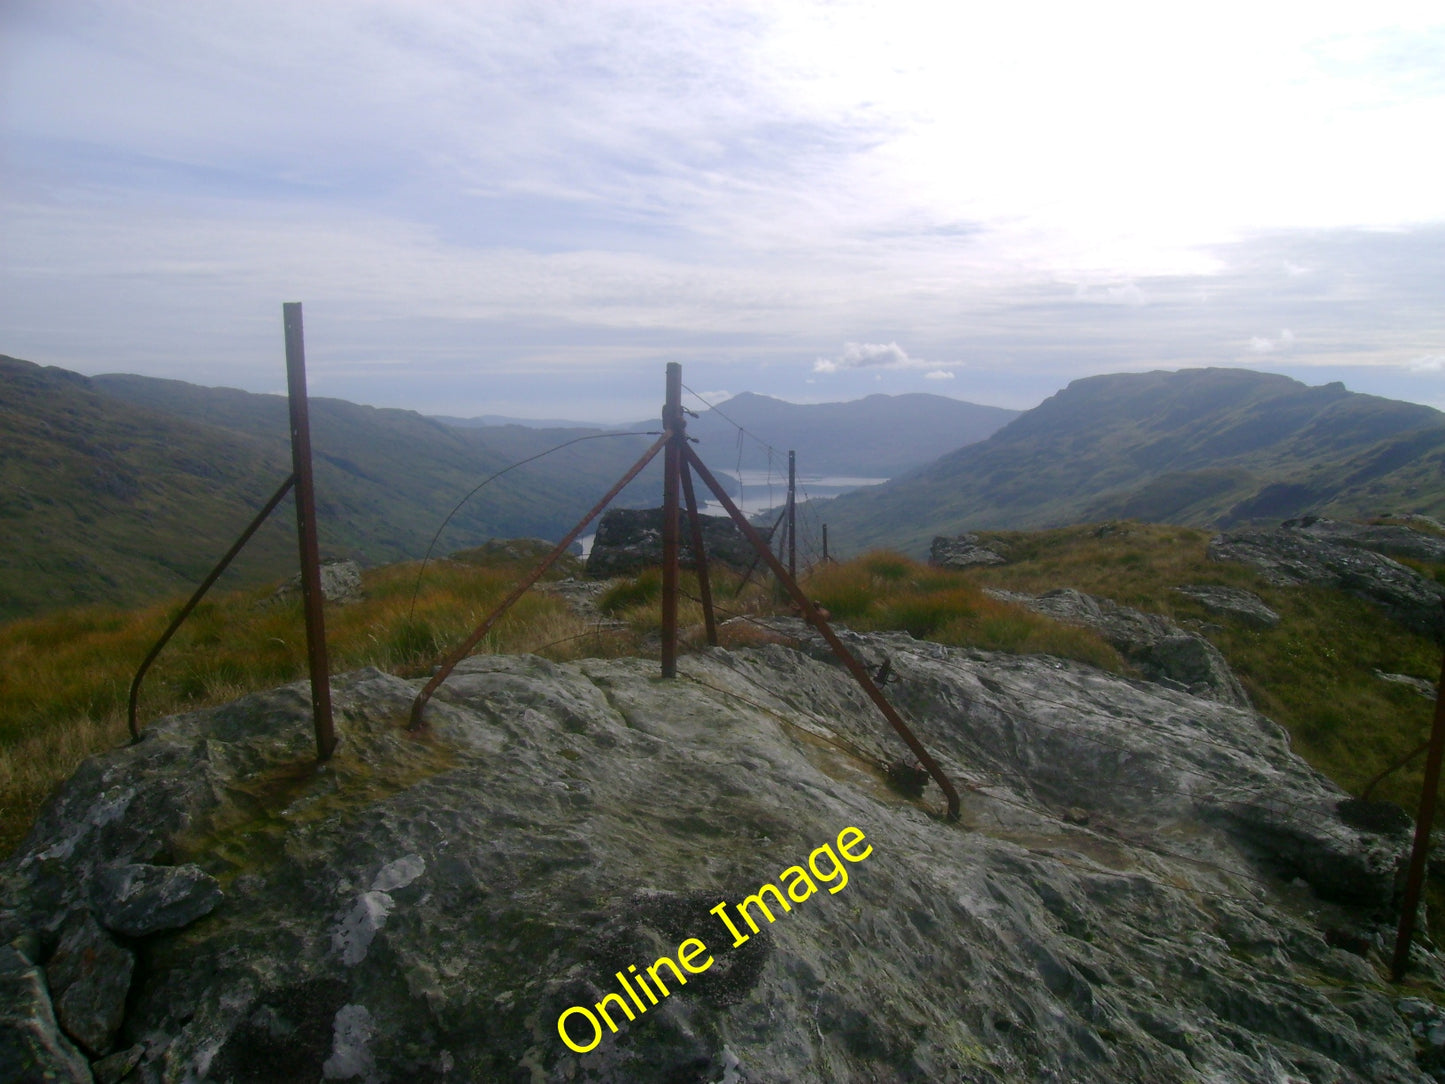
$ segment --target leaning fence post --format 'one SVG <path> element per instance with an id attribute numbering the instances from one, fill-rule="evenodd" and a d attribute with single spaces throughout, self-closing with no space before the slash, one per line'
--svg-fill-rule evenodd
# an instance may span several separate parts
<path id="1" fill-rule="evenodd" d="M 302 592 L 304 606 L 313 717 L 319 763 L 328 760 L 336 745 L 331 702 L 317 533 L 301 302 L 283 303 L 283 310 L 290 418 Z"/>
<path id="2" fill-rule="evenodd" d="M 1436 702 L 1416 823 L 1416 827 L 1392 966 L 1392 976 L 1395 983 L 1401 981 L 1407 968 L 1416 915 L 1423 888 L 1442 765 L 1445 754 L 1445 655 L 1442 655 L 1442 668 L 1436 691 Z"/>
<path id="3" fill-rule="evenodd" d="M 664 453 L 664 492 L 662 538 L 663 548 L 661 638 L 661 669 L 663 678 L 675 678 L 677 670 L 678 638 L 677 620 L 679 579 L 679 496 L 683 458 L 682 450 L 686 445 L 685 419 L 681 404 L 681 365 L 669 362 L 666 368 L 665 400 L 662 417 L 664 427 L 671 435 Z"/>

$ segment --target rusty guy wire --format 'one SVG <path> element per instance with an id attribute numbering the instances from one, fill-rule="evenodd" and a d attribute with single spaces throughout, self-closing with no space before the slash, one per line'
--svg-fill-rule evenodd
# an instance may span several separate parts
<path id="1" fill-rule="evenodd" d="M 145 674 L 166 645 L 238 554 L 293 487 L 297 477 L 292 473 L 287 478 L 199 586 L 175 617 L 140 665 L 130 687 L 128 706 L 128 725 L 132 741 L 139 739 L 138 718 L 139 693 Z"/>
<path id="2" fill-rule="evenodd" d="M 424 707 L 442 683 L 502 616 L 524 595 L 567 550 L 591 522 L 671 441 L 673 435 L 670 430 L 664 432 L 634 465 L 557 545 L 530 575 L 489 614 L 463 643 L 443 662 L 413 703 L 407 729 L 413 733 L 422 727 Z"/>
<path id="3" fill-rule="evenodd" d="M 694 451 L 684 444 L 683 457 L 723 505 L 739 529 L 769 566 L 792 598 L 802 614 L 818 631 L 828 645 L 914 754 L 922 766 L 938 784 L 946 797 L 950 819 L 957 819 L 960 811 L 960 796 L 935 761 L 874 682 L 867 670 L 845 646 L 813 603 L 802 590 L 756 529 L 740 511 Z"/>
<path id="4" fill-rule="evenodd" d="M 290 437 L 293 470 L 189 599 L 141 663 L 130 687 L 127 724 L 133 741 L 139 739 L 138 708 L 140 688 L 147 671 L 183 623 L 288 492 L 294 491 L 298 533 L 298 551 L 305 618 L 310 684 L 318 763 L 328 760 L 336 745 L 332 713 L 317 533 L 301 302 L 282 303 L 287 372 Z"/>

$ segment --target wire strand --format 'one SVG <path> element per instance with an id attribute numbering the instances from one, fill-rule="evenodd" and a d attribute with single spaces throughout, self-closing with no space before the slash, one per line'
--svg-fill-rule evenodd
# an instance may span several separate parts
<path id="1" fill-rule="evenodd" d="M 534 462 L 563 449 L 587 441 L 620 437 L 657 436 L 659 431 L 627 431 L 599 433 L 576 437 L 516 462 L 492 474 L 479 483 L 460 500 L 445 517 L 433 536 L 420 566 L 408 613 L 408 621 L 412 620 L 423 576 L 434 549 L 444 530 L 461 508 L 478 492 L 487 485 L 518 468 Z"/>

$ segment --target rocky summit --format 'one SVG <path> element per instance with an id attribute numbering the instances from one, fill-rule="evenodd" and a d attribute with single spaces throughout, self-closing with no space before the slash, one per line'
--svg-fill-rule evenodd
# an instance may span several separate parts
<path id="1" fill-rule="evenodd" d="M 1252 709 L 1054 659 L 947 649 L 901 635 L 845 636 L 865 664 L 888 669 L 887 694 L 962 793 L 961 819 L 949 821 L 937 790 L 896 786 L 906 750 L 845 672 L 800 623 L 780 622 L 771 644 L 685 655 L 676 680 L 659 680 L 655 661 L 627 659 L 556 664 L 534 657 L 472 657 L 440 688 L 418 736 L 402 729 L 419 684 L 368 669 L 334 679 L 340 749 L 324 769 L 314 766 L 307 687 L 298 684 L 153 724 L 138 743 L 85 762 L 0 872 L 0 1076 L 7 1080 L 119 1081 L 952 1082 L 1415 1082 L 1438 1079 L 1445 1013 L 1383 977 L 1410 823 L 1398 810 L 1356 803 L 1292 754 L 1282 730 Z M 1445 967 L 1421 945 L 1412 966 L 1438 982 Z"/>

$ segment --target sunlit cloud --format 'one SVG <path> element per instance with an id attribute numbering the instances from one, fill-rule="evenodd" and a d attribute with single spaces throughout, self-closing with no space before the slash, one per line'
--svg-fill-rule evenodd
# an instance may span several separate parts
<path id="1" fill-rule="evenodd" d="M 276 312 L 282 299 L 306 301 L 317 377 L 332 394 L 426 408 L 470 387 L 483 413 L 492 394 L 579 416 L 598 398 L 636 400 L 622 417 L 655 413 L 654 370 L 679 357 L 710 385 L 795 395 L 816 378 L 843 395 L 865 380 L 935 382 L 952 393 L 1021 405 L 1085 374 L 1153 366 L 1253 363 L 1406 375 L 1401 359 L 1438 360 L 1445 152 L 1444 16 L 1427 5 L 1326 6 L 1299 14 L 1267 5 L 1049 9 L 859 0 L 738 0 L 724 4 L 381 3 L 274 5 L 21 3 L 0 4 L 0 351 L 93 372 L 119 369 L 258 388 L 274 386 Z"/>
<path id="2" fill-rule="evenodd" d="M 948 371 L 948 364 L 911 356 L 894 341 L 885 344 L 847 342 L 837 359 L 819 357 L 813 363 L 812 372 L 816 374 L 833 374 L 850 370 L 927 370 L 924 374 L 927 379 L 948 379 L 954 375 Z"/>

